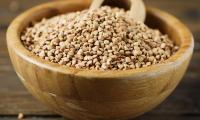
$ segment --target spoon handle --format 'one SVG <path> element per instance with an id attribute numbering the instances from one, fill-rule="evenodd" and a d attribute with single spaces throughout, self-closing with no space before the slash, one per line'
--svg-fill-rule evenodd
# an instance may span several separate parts
<path id="1" fill-rule="evenodd" d="M 146 9 L 143 1 L 141 0 L 131 0 L 131 7 L 130 11 L 129 16 L 130 17 L 137 21 L 141 21 L 144 22 L 146 17 Z"/>
<path id="2" fill-rule="evenodd" d="M 89 11 L 96 10 L 94 9 L 101 8 L 99 7 L 103 4 L 104 0 L 93 0 L 91 5 L 89 9 Z"/>

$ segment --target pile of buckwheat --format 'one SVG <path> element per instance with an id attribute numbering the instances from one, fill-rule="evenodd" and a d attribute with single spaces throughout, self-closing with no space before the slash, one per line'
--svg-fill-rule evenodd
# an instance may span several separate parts
<path id="1" fill-rule="evenodd" d="M 89 12 L 86 10 L 79 12 L 70 13 L 62 15 L 57 16 L 49 19 L 44 19 L 40 22 L 36 23 L 32 26 L 25 29 L 21 36 L 21 40 L 25 47 L 32 52 L 38 56 L 44 59 L 61 65 L 65 65 L 69 67 L 81 68 L 85 69 L 106 70 L 124 70 L 145 67 L 155 64 L 161 63 L 175 53 L 179 48 L 169 39 L 167 35 L 163 35 L 157 30 L 152 29 L 148 27 L 143 23 L 132 19 L 128 17 L 128 10 L 127 12 L 122 9 L 118 8 L 113 8 L 106 6 L 100 8 L 91 12 Z"/>

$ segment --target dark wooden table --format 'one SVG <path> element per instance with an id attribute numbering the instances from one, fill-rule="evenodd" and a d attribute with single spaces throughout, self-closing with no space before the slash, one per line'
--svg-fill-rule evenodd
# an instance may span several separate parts
<path id="1" fill-rule="evenodd" d="M 191 64 L 182 82 L 169 98 L 163 103 L 158 107 L 152 111 L 136 119 L 137 120 L 200 120 L 200 0 L 146 0 L 146 3 L 150 5 L 156 6 L 173 14 L 182 20 L 192 31 L 194 35 L 195 41 L 195 51 L 192 60 Z M 25 120 L 63 120 L 65 119 L 50 111 L 49 109 L 42 105 L 31 96 L 25 89 L 16 75 L 13 69 L 9 59 L 8 52 L 6 46 L 6 31 L 8 26 L 12 20 L 14 18 L 23 11 L 33 6 L 51 0 L 0 0 L 0 120 L 17 120 L 17 115 L 21 112 L 25 114 Z"/>

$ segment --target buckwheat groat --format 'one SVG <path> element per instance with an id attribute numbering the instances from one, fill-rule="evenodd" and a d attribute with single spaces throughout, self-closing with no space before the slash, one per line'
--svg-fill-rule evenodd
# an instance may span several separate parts
<path id="1" fill-rule="evenodd" d="M 163 35 L 157 30 L 152 29 L 147 27 L 144 23 L 136 21 L 128 17 L 128 13 L 122 9 L 116 8 L 112 8 L 105 6 L 91 12 L 84 11 L 66 14 L 54 17 L 50 19 L 43 19 L 42 21 L 35 24 L 31 27 L 28 27 L 22 34 L 21 38 L 22 42 L 26 48 L 38 56 L 46 60 L 63 65 L 70 67 L 80 68 L 84 69 L 107 70 L 124 70 L 145 67 L 155 64 L 161 63 L 175 53 L 179 48 L 169 39 L 167 35 Z"/>

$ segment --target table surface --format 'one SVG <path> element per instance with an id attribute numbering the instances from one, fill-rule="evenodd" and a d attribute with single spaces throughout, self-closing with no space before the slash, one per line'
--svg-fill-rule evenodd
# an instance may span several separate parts
<path id="1" fill-rule="evenodd" d="M 145 0 L 146 4 L 158 7 L 178 17 L 190 28 L 194 35 L 195 41 L 195 51 L 193 56 L 192 61 L 187 72 L 184 77 L 183 80 L 174 92 L 170 96 L 167 100 L 155 109 L 148 113 L 136 119 L 137 120 L 200 120 L 200 56 L 200 0 Z M 20 112 L 24 113 L 26 118 L 25 120 L 65 120 L 62 117 L 54 113 L 34 99 L 25 89 L 21 83 L 19 79 L 15 73 L 10 62 L 6 45 L 6 31 L 8 26 L 12 20 L 14 18 L 22 12 L 27 9 L 38 4 L 49 1 L 51 0 L 0 0 L 0 120 L 16 120 L 17 116 Z"/>

